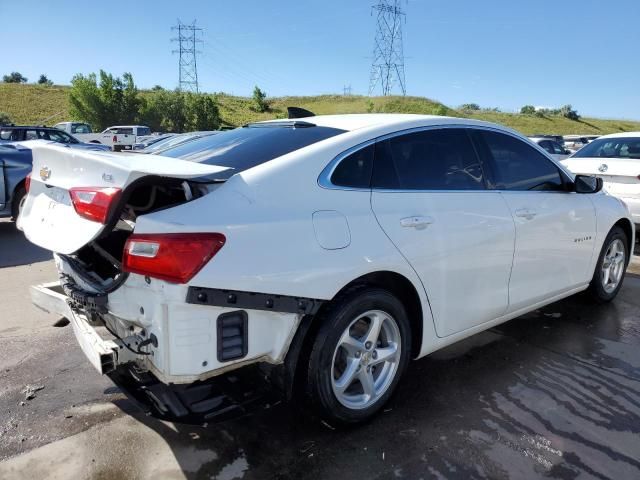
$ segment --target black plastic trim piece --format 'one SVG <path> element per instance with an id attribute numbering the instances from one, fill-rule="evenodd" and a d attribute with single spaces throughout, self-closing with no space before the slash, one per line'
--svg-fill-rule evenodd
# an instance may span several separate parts
<path id="1" fill-rule="evenodd" d="M 186 299 L 186 302 L 190 304 L 205 305 L 223 307 L 230 307 L 239 309 L 273 311 L 284 313 L 315 314 L 325 301 L 317 299 L 251 292 L 218 289 L 199 287 L 189 287 Z"/>
<path id="2" fill-rule="evenodd" d="M 224 362 L 244 358 L 248 353 L 248 316 L 246 311 L 242 310 L 235 310 L 237 311 L 227 312 L 219 315 L 217 319 L 217 358 L 219 362 Z M 238 335 L 225 337 L 225 328 L 233 329 L 235 326 L 239 331 Z M 241 344 L 235 347 L 238 351 L 233 353 L 234 346 L 227 343 L 239 339 Z"/>
<path id="3" fill-rule="evenodd" d="M 89 293 L 82 290 L 76 285 L 71 283 L 64 283 L 62 286 L 63 292 L 67 295 L 69 304 L 71 308 L 77 311 L 82 311 L 88 313 L 97 313 L 99 314 L 107 312 L 107 295 L 99 293 Z"/>

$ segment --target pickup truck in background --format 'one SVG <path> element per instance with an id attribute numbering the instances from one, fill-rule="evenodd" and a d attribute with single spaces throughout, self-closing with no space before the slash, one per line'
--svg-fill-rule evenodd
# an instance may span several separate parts
<path id="1" fill-rule="evenodd" d="M 75 136 L 82 141 L 88 143 L 97 143 L 110 146 L 114 151 L 133 150 L 133 146 L 136 142 L 137 137 L 151 135 L 151 129 L 146 126 L 135 125 L 115 126 L 110 127 L 99 133 L 92 133 L 91 128 L 88 124 L 80 122 L 62 122 L 55 125 L 54 127 L 70 133 L 73 131 Z"/>

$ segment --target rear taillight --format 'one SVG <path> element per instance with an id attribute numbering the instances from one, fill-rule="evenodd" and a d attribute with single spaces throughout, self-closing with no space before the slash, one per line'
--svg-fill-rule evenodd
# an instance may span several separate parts
<path id="1" fill-rule="evenodd" d="M 174 283 L 186 283 L 224 246 L 226 239 L 224 235 L 219 233 L 178 233 L 174 234 L 134 234 L 130 236 L 125 245 L 122 264 L 124 271 L 143 275 L 168 281 Z"/>
<path id="2" fill-rule="evenodd" d="M 27 193 L 28 193 L 30 189 L 31 177 L 31 173 L 30 173 L 26 176 L 25 181 L 25 189 Z"/>
<path id="3" fill-rule="evenodd" d="M 118 136 L 114 135 L 112 140 L 113 142 L 117 142 L 117 137 Z"/>
<path id="4" fill-rule="evenodd" d="M 79 187 L 69 189 L 72 202 L 77 213 L 81 216 L 90 220 L 105 224 L 107 221 L 111 207 L 119 197 L 121 189 L 113 187 Z"/>

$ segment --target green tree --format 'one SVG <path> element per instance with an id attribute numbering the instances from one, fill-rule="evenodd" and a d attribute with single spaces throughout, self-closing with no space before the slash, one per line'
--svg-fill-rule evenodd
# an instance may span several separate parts
<path id="1" fill-rule="evenodd" d="M 475 103 L 467 103 L 469 104 L 464 104 L 460 106 L 460 109 L 464 111 L 478 111 L 481 109 L 479 105 Z"/>
<path id="2" fill-rule="evenodd" d="M 122 78 L 116 77 L 101 70 L 99 74 L 99 83 L 96 75 L 92 73 L 86 76 L 79 74 L 74 76 L 71 83 L 72 87 L 69 94 L 70 110 L 71 115 L 76 119 L 85 121 L 91 124 L 95 129 L 100 130 L 112 125 L 122 123 L 135 123 L 139 117 L 140 109 L 143 103 L 139 96 L 138 90 L 130 73 L 125 73 Z"/>
<path id="3" fill-rule="evenodd" d="M 266 112 L 269 107 L 268 103 L 266 99 L 267 96 L 265 92 L 263 91 L 256 85 L 253 92 L 253 99 L 254 109 L 259 112 Z"/>
<path id="4" fill-rule="evenodd" d="M 531 105 L 526 105 L 522 107 L 521 106 L 520 112 L 521 114 L 528 115 L 535 115 L 536 111 L 535 107 Z"/>
<path id="5" fill-rule="evenodd" d="M 202 130 L 215 130 L 219 128 L 220 124 L 220 120 L 219 109 L 216 101 L 209 94 L 190 94 L 187 98 L 187 105 L 189 121 L 188 125 L 191 130 L 201 131 Z"/>
<path id="6" fill-rule="evenodd" d="M 8 125 L 12 123 L 13 123 L 8 113 L 0 111 L 0 125 Z"/>
<path id="7" fill-rule="evenodd" d="M 3 82 L 8 83 L 25 83 L 27 82 L 27 78 L 22 75 L 21 73 L 17 72 L 11 72 L 10 74 L 6 75 L 3 76 Z"/>
<path id="8" fill-rule="evenodd" d="M 54 85 L 53 84 L 53 83 L 45 74 L 41 74 L 39 78 L 37 83 L 41 85 L 50 86 Z"/>

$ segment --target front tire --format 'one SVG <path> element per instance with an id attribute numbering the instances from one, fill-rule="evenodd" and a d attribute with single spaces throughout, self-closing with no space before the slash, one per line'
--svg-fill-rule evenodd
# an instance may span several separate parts
<path id="1" fill-rule="evenodd" d="M 322 322 L 312 347 L 309 361 L 306 390 L 309 400 L 322 418 L 333 424 L 353 424 L 365 421 L 381 409 L 391 396 L 406 368 L 411 355 L 411 330 L 405 308 L 399 300 L 389 292 L 378 288 L 362 287 L 351 291 L 334 300 L 327 310 L 315 320 Z"/>
<path id="2" fill-rule="evenodd" d="M 599 303 L 606 303 L 612 301 L 617 295 L 622 286 L 629 257 L 629 242 L 625 233 L 621 228 L 616 226 L 612 228 L 606 238 L 597 263 L 593 277 L 588 290 L 592 298 Z"/>

